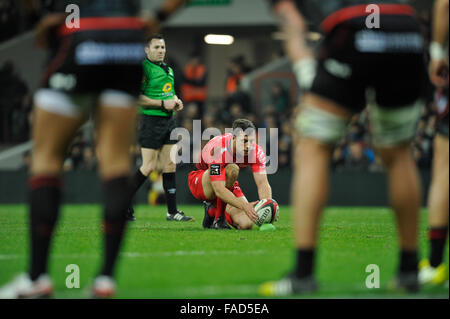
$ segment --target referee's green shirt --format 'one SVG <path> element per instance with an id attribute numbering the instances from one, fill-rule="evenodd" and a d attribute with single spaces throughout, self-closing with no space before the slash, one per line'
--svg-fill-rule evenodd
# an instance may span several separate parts
<path id="1" fill-rule="evenodd" d="M 160 100 L 169 100 L 174 98 L 174 74 L 172 68 L 163 63 L 160 64 L 152 62 L 148 58 L 143 61 L 143 80 L 141 88 L 141 94 L 153 99 Z M 172 117 L 174 111 L 168 111 L 164 109 L 146 109 L 139 105 L 139 113 L 152 116 Z"/>

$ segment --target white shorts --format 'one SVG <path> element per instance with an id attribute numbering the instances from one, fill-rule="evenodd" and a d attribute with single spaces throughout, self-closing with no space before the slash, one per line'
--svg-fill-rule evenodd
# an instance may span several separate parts
<path id="1" fill-rule="evenodd" d="M 79 117 L 87 114 L 91 108 L 97 105 L 100 106 L 124 108 L 135 107 L 135 97 L 125 92 L 117 90 L 112 90 L 108 89 L 103 91 L 99 94 L 69 94 L 53 89 L 44 88 L 36 91 L 34 95 L 34 106 L 55 114 L 70 117 Z"/>

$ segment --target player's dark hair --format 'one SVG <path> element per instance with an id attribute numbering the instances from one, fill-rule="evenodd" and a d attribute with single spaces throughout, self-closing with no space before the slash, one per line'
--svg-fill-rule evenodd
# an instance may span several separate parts
<path id="1" fill-rule="evenodd" d="M 156 39 L 165 40 L 163 35 L 161 34 L 154 34 L 150 36 L 149 36 L 146 41 L 146 45 L 148 48 L 150 44 L 153 39 Z"/>
<path id="2" fill-rule="evenodd" d="M 249 120 L 245 119 L 238 119 L 233 122 L 232 127 L 233 131 L 233 135 L 235 135 L 241 130 L 245 132 L 248 128 L 250 132 L 252 129 L 256 134 L 256 128 L 254 124 Z"/>

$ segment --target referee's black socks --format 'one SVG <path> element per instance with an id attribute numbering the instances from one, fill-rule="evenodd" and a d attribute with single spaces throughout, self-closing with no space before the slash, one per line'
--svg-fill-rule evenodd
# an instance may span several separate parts
<path id="1" fill-rule="evenodd" d="M 103 182 L 104 202 L 104 220 L 103 224 L 104 240 L 104 263 L 101 271 L 101 275 L 112 276 L 113 274 L 114 266 L 119 252 L 126 224 L 126 218 L 124 213 L 130 203 L 130 197 L 123 194 L 129 194 L 129 177 L 118 177 Z"/>
<path id="2" fill-rule="evenodd" d="M 173 173 L 164 173 L 162 174 L 163 178 L 163 186 L 165 193 L 167 203 L 168 211 L 169 214 L 176 214 L 177 212 L 176 195 L 176 176 L 175 172 L 171 172 Z"/>
<path id="3" fill-rule="evenodd" d="M 47 266 L 50 243 L 55 225 L 58 217 L 61 197 L 61 181 L 60 177 L 52 176 L 35 176 L 29 179 L 29 203 L 30 243 L 30 266 L 29 273 L 31 280 L 36 280 L 42 274 L 47 273 Z"/>

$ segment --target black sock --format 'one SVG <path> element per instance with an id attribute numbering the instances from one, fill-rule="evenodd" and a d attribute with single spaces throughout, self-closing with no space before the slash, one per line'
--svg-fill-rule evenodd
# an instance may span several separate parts
<path id="1" fill-rule="evenodd" d="M 175 173 L 163 173 L 163 187 L 165 191 L 166 198 L 168 210 L 169 214 L 173 214 L 177 213 L 176 194 L 176 184 Z"/>
<path id="2" fill-rule="evenodd" d="M 297 266 L 295 270 L 295 273 L 298 278 L 304 278 L 312 275 L 314 266 L 315 249 L 298 249 L 297 252 Z"/>
<path id="3" fill-rule="evenodd" d="M 104 220 L 103 224 L 104 240 L 104 260 L 103 267 L 101 271 L 101 275 L 112 276 L 114 268 L 124 233 L 126 222 L 125 213 L 126 209 L 130 203 L 130 197 L 123 194 L 129 194 L 129 177 L 120 177 L 103 182 L 104 202 Z"/>
<path id="4" fill-rule="evenodd" d="M 447 236 L 448 230 L 448 226 L 443 227 L 433 227 L 429 229 L 430 251 L 430 265 L 433 267 L 437 267 L 442 263 L 443 259 L 444 250 L 446 243 Z"/>
<path id="5" fill-rule="evenodd" d="M 61 197 L 61 181 L 59 177 L 36 176 L 29 179 L 29 209 L 30 231 L 30 266 L 29 273 L 31 280 L 36 280 L 42 274 L 47 273 L 47 264 L 50 244 L 54 228 L 56 224 L 58 216 Z"/>
<path id="6" fill-rule="evenodd" d="M 140 169 L 139 168 L 131 178 L 131 190 L 130 188 L 131 194 L 131 198 L 134 197 L 134 196 L 139 189 L 146 180 L 147 178 L 147 176 L 143 175 Z"/>
<path id="7" fill-rule="evenodd" d="M 417 272 L 418 267 L 418 263 L 417 250 L 401 250 L 400 255 L 400 264 L 399 271 L 402 272 Z"/>

